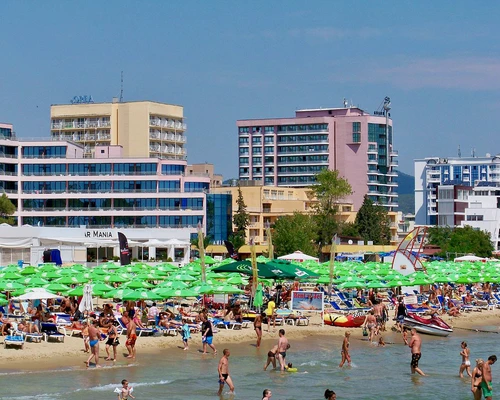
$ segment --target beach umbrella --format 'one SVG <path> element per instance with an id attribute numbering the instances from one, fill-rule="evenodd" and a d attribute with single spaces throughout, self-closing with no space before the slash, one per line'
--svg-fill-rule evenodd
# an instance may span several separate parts
<path id="1" fill-rule="evenodd" d="M 411 285 L 427 285 L 431 283 L 431 279 L 427 277 L 421 277 L 419 278 L 414 279 L 416 280 L 411 281 Z"/>
<path id="2" fill-rule="evenodd" d="M 163 298 L 162 297 L 155 293 L 151 291 L 141 290 L 134 290 L 132 291 L 127 293 L 123 295 L 122 300 L 129 300 L 133 301 L 144 300 L 160 300 Z"/>
<path id="3" fill-rule="evenodd" d="M 196 278 L 192 277 L 191 275 L 185 274 L 176 274 L 174 275 L 170 275 L 168 278 L 169 281 L 173 280 L 184 281 L 196 281 Z"/>
<path id="4" fill-rule="evenodd" d="M 161 276 L 156 274 L 150 273 L 141 273 L 143 274 L 139 274 L 134 277 L 134 280 L 151 281 L 155 281 L 164 280 L 165 278 L 165 276 Z"/>
<path id="5" fill-rule="evenodd" d="M 128 274 L 124 273 L 122 274 L 116 274 L 100 276 L 99 279 L 105 282 L 119 283 L 131 281 L 131 276 Z"/>
<path id="6" fill-rule="evenodd" d="M 23 301 L 24 300 L 32 300 L 53 299 L 59 299 L 63 297 L 58 295 L 57 295 L 43 288 L 26 288 L 25 293 L 19 296 L 14 298 L 14 299 Z"/>
<path id="7" fill-rule="evenodd" d="M 239 276 L 235 276 L 228 278 L 226 281 L 227 284 L 236 285 L 246 285 L 249 283 L 248 279 L 244 279 L 243 277 Z"/>
<path id="8" fill-rule="evenodd" d="M 83 296 L 80 302 L 79 307 L 79 311 L 82 313 L 89 312 L 93 311 L 93 301 L 92 296 L 93 292 L 92 289 L 92 285 L 88 284 L 85 284 L 83 292 Z"/>
<path id="9" fill-rule="evenodd" d="M 45 279 L 54 279 L 62 277 L 58 270 L 51 270 L 49 271 L 43 271 L 38 275 L 41 277 Z"/>
<path id="10" fill-rule="evenodd" d="M 22 268 L 20 272 L 20 274 L 24 276 L 29 275 L 37 274 L 39 272 L 38 269 L 32 266 L 27 266 L 23 268 Z"/>
<path id="11" fill-rule="evenodd" d="M 162 288 L 157 291 L 156 294 L 161 297 L 159 298 L 186 297 L 194 297 L 198 296 L 198 292 L 197 294 L 193 289 L 189 288 L 179 289 L 176 290 L 172 289 Z"/>
<path id="12" fill-rule="evenodd" d="M 199 284 L 201 285 L 194 286 L 190 288 L 190 289 L 196 293 L 196 295 L 204 294 L 208 294 L 213 293 L 213 285 L 208 284 L 204 283 Z"/>
<path id="13" fill-rule="evenodd" d="M 12 271 L 7 271 L 9 272 L 1 273 L 0 274 L 0 279 L 7 280 L 19 280 L 23 278 L 23 277 L 20 273 Z"/>
<path id="14" fill-rule="evenodd" d="M 100 296 L 103 298 L 122 299 L 124 295 L 128 294 L 128 293 L 133 291 L 133 289 L 125 288 L 120 288 L 104 293 Z"/>
<path id="15" fill-rule="evenodd" d="M 278 268 L 274 268 L 270 263 L 257 263 L 257 267 L 258 273 L 259 278 L 266 278 L 287 279 L 295 278 L 295 274 L 291 273 L 287 273 Z M 241 261 L 230 263 L 224 265 L 220 265 L 212 269 L 213 272 L 238 272 L 247 275 L 253 275 L 252 266 L 250 261 L 244 260 L 246 261 Z"/>
<path id="16" fill-rule="evenodd" d="M 15 291 L 20 289 L 24 289 L 25 287 L 24 285 L 17 282 L 11 281 L 1 281 L 0 284 L 0 291 L 4 291 L 9 292 Z"/>
<path id="17" fill-rule="evenodd" d="M 4 298 L 0 298 L 0 306 L 4 306 L 8 305 L 9 301 L 8 300 Z"/>
<path id="18" fill-rule="evenodd" d="M 38 268 L 40 272 L 48 272 L 57 271 L 61 268 L 57 267 L 54 263 L 45 263 L 40 267 Z"/>
<path id="19" fill-rule="evenodd" d="M 166 288 L 170 290 L 174 290 L 183 289 L 187 287 L 189 285 L 182 281 L 166 281 L 159 285 L 160 288 Z"/>
<path id="20" fill-rule="evenodd" d="M 222 294 L 231 294 L 244 293 L 244 290 L 242 290 L 234 286 L 230 285 L 218 285 L 220 286 L 215 286 L 213 289 L 213 293 Z"/>
<path id="21" fill-rule="evenodd" d="M 114 290 L 115 290 L 115 288 L 105 283 L 101 282 L 97 282 L 93 284 L 92 287 L 93 292 L 108 292 Z"/>
<path id="22" fill-rule="evenodd" d="M 67 285 L 79 284 L 88 282 L 88 280 L 81 276 L 76 275 L 74 276 L 64 276 L 55 280 L 52 282 Z"/>
<path id="23" fill-rule="evenodd" d="M 72 269 L 73 268 L 61 268 L 60 271 L 60 275 L 63 276 L 72 276 L 76 275 L 80 273 L 80 271 Z"/>
<path id="24" fill-rule="evenodd" d="M 388 287 L 387 284 L 386 284 L 381 281 L 371 281 L 364 287 L 369 288 L 386 288 Z"/>
<path id="25" fill-rule="evenodd" d="M 340 287 L 343 288 L 362 288 L 366 286 L 365 282 L 353 280 L 354 281 L 347 281 L 341 284 Z"/>
<path id="26" fill-rule="evenodd" d="M 407 286 L 411 286 L 411 284 L 409 280 L 403 279 L 398 279 L 396 280 L 392 280 L 388 282 L 387 283 L 387 287 L 396 287 Z"/>
<path id="27" fill-rule="evenodd" d="M 71 288 L 68 286 L 63 284 L 57 283 L 51 283 L 47 285 L 44 285 L 44 288 L 50 291 L 55 292 L 66 292 L 70 290 Z"/>
<path id="28" fill-rule="evenodd" d="M 270 266 L 274 269 L 278 269 L 287 274 L 292 276 L 294 278 L 304 279 L 307 278 L 315 278 L 319 277 L 319 275 L 303 267 L 291 262 L 284 260 L 275 259 L 270 261 L 265 264 L 266 266 Z"/>
<path id="29" fill-rule="evenodd" d="M 140 281 L 132 280 L 132 281 L 122 284 L 121 287 L 125 287 L 131 289 L 149 289 L 154 287 L 154 285 L 150 284 L 145 281 Z"/>
<path id="30" fill-rule="evenodd" d="M 50 283 L 49 282 L 49 281 L 37 276 L 28 276 L 18 281 L 21 283 L 31 286 L 42 286 Z"/>

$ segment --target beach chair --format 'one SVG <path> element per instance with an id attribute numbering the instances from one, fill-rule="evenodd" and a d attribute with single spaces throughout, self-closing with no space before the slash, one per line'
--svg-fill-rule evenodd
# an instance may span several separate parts
<path id="1" fill-rule="evenodd" d="M 241 324 L 242 324 L 242 328 L 248 328 L 252 325 L 252 321 L 248 320 L 243 320 Z"/>
<path id="2" fill-rule="evenodd" d="M 478 311 L 474 309 L 476 308 L 474 305 L 470 304 L 465 304 L 465 295 L 462 296 L 462 301 L 460 305 L 461 309 L 462 309 L 466 312 L 474 311 Z"/>
<path id="3" fill-rule="evenodd" d="M 71 315 L 64 313 L 60 312 L 52 313 L 52 314 L 55 318 L 55 322 L 58 327 L 63 326 L 65 327 L 68 326 L 72 325 L 71 316 Z"/>
<path id="4" fill-rule="evenodd" d="M 24 338 L 25 342 L 40 343 L 45 340 L 46 340 L 46 337 L 44 333 L 31 333 L 23 332 L 22 335 Z"/>
<path id="5" fill-rule="evenodd" d="M 158 326 L 156 326 L 156 329 L 162 333 L 163 335 L 168 336 L 173 335 L 171 336 L 176 336 L 179 334 L 178 329 L 177 329 L 174 327 L 167 328 Z"/>
<path id="6" fill-rule="evenodd" d="M 9 346 L 15 347 L 23 349 L 24 345 L 24 339 L 22 335 L 9 335 L 5 337 L 4 342 L 4 346 L 5 350 Z"/>
<path id="7" fill-rule="evenodd" d="M 60 331 L 56 324 L 52 323 L 46 323 L 42 322 L 40 331 L 46 335 L 46 339 L 47 343 L 51 338 L 55 341 L 63 343 L 64 341 L 65 335 L 62 333 Z"/>

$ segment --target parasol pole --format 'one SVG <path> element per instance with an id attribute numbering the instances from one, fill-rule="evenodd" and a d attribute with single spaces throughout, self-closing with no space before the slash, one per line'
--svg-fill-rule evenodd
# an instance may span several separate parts
<path id="1" fill-rule="evenodd" d="M 267 222 L 266 223 L 266 232 L 268 244 L 268 256 L 270 260 L 273 260 L 274 258 L 274 250 L 272 240 L 272 235 L 269 221 Z"/>
<path id="2" fill-rule="evenodd" d="M 334 262 L 336 250 L 337 240 L 337 233 L 332 239 L 332 240 L 330 252 L 329 269 L 329 295 L 331 299 L 334 271 Z"/>
<path id="3" fill-rule="evenodd" d="M 201 269 L 202 275 L 201 277 L 202 283 L 206 283 L 206 267 L 205 263 L 204 244 L 204 240 L 202 227 L 201 223 L 198 223 L 198 247 L 201 263 Z"/>
<path id="4" fill-rule="evenodd" d="M 254 297 L 257 289 L 258 281 L 258 272 L 256 258 L 255 240 L 252 238 L 250 242 L 251 248 L 251 260 L 253 281 L 252 284 L 252 297 Z"/>

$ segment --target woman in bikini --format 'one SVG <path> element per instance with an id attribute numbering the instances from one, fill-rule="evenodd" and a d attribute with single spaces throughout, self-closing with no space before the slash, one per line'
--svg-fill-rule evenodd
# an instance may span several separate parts
<path id="1" fill-rule="evenodd" d="M 117 347 L 119 343 L 117 339 L 117 331 L 115 326 L 111 323 L 109 323 L 108 332 L 108 338 L 106 342 L 106 347 L 105 347 L 107 355 L 106 361 L 116 361 L 117 355 Z M 109 350 L 111 346 L 113 349 L 113 358 L 110 357 L 110 353 Z"/>
<path id="2" fill-rule="evenodd" d="M 256 331 L 257 337 L 257 342 L 256 347 L 259 348 L 261 343 L 262 335 L 262 317 L 261 315 L 257 315 L 255 318 L 254 323 L 254 330 Z"/>
<path id="3" fill-rule="evenodd" d="M 459 374 L 460 378 L 463 378 L 463 374 L 464 370 L 465 370 L 470 378 L 472 375 L 470 369 L 470 360 L 469 358 L 470 354 L 470 350 L 467 346 L 467 342 L 462 342 L 461 345 L 461 349 L 460 354 L 462 357 L 462 363 L 459 370 Z"/>
<path id="4" fill-rule="evenodd" d="M 271 364 L 272 363 L 273 364 L 273 368 L 276 369 L 276 355 L 278 351 L 278 345 L 275 345 L 268 353 L 267 361 L 265 367 L 264 365 L 264 370 L 266 370 L 270 363 Z"/>
<path id="5" fill-rule="evenodd" d="M 484 362 L 482 359 L 476 359 L 476 365 L 472 372 L 471 383 L 471 390 L 473 394 L 474 398 L 474 400 L 481 400 L 482 396 L 481 381 L 482 383 L 482 369 Z"/>

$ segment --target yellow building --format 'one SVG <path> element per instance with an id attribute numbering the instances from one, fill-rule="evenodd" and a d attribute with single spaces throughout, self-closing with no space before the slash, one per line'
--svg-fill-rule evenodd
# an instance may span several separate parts
<path id="1" fill-rule="evenodd" d="M 209 163 L 199 163 L 197 164 L 193 164 L 187 165 L 185 172 L 186 176 L 202 176 L 206 177 L 208 175 L 210 178 L 210 188 L 220 187 L 222 185 L 223 177 L 221 174 L 215 174 L 214 165 Z"/>
<path id="2" fill-rule="evenodd" d="M 291 215 L 295 212 L 306 213 L 311 213 L 316 202 L 313 192 L 311 188 L 293 188 L 266 186 L 241 186 L 242 195 L 247 208 L 246 209 L 250 217 L 250 223 L 247 229 L 246 235 L 247 239 L 254 239 L 255 244 L 267 245 L 266 228 L 267 224 L 273 225 L 280 216 Z M 210 191 L 213 193 L 232 194 L 232 200 L 233 214 L 237 211 L 238 186 L 214 188 Z M 338 206 L 340 207 L 339 219 L 346 222 L 353 222 L 356 214 L 352 212 L 352 204 L 343 204 Z"/>
<path id="3" fill-rule="evenodd" d="M 114 100 L 110 103 L 80 103 L 51 106 L 51 136 L 53 140 L 73 141 L 84 146 L 84 157 L 93 157 L 96 145 L 122 145 L 124 157 L 147 157 L 186 160 L 186 139 L 185 135 L 186 125 L 184 119 L 182 106 L 172 105 L 149 101 L 119 102 Z"/>

